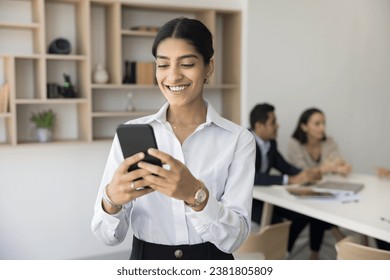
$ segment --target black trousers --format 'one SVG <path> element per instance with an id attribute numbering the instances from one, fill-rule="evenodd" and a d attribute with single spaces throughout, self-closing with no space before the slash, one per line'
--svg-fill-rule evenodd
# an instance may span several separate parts
<path id="1" fill-rule="evenodd" d="M 291 252 L 295 242 L 299 235 L 308 223 L 309 225 L 309 237 L 310 247 L 312 251 L 319 251 L 324 237 L 325 230 L 330 229 L 333 225 L 323 221 L 295 212 L 276 206 L 274 208 L 273 223 L 275 219 L 278 223 L 283 218 L 293 221 L 292 222 L 290 229 L 289 239 L 288 244 L 288 251 Z"/>
<path id="2" fill-rule="evenodd" d="M 199 244 L 189 245 L 164 245 L 146 242 L 139 239 L 133 236 L 133 246 L 131 255 L 129 260 L 234 260 L 233 255 L 225 253 L 220 250 L 213 244 L 209 242 Z"/>
<path id="3" fill-rule="evenodd" d="M 375 239 L 377 246 L 379 249 L 386 250 L 390 251 L 390 243 L 383 241 L 384 240 Z"/>

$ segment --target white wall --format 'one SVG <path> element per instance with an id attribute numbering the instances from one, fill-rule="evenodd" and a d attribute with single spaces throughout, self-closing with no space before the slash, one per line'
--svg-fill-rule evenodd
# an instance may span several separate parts
<path id="1" fill-rule="evenodd" d="M 117 247 L 108 247 L 99 242 L 91 232 L 90 225 L 93 214 L 93 208 L 110 145 L 108 142 L 86 144 L 50 144 L 39 146 L 29 145 L 20 147 L 0 148 L 0 259 L 60 259 L 97 258 L 101 255 L 114 254 L 129 258 L 131 246 L 130 239 Z"/>
<path id="2" fill-rule="evenodd" d="M 374 166 L 382 165 L 390 167 L 390 131 L 388 123 L 390 119 L 390 36 L 390 2 L 385 0 L 271 0 L 248 1 L 247 17 L 248 39 L 246 46 L 244 84 L 246 88 L 245 106 L 243 119 L 248 123 L 248 114 L 254 105 L 261 102 L 268 102 L 275 105 L 280 128 L 278 140 L 281 151 L 285 151 L 288 140 L 296 125 L 300 113 L 308 107 L 315 106 L 322 108 L 327 117 L 327 132 L 335 138 L 347 160 L 352 163 L 355 171 L 359 172 L 374 173 Z"/>

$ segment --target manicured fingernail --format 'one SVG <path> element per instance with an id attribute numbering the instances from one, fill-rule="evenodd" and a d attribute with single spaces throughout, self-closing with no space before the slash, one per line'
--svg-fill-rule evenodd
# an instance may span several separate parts
<path id="1" fill-rule="evenodd" d="M 143 153 L 139 153 L 138 156 L 140 159 L 144 158 L 145 156 L 145 154 Z"/>
<path id="2" fill-rule="evenodd" d="M 148 151 L 149 154 L 153 154 L 155 151 L 155 149 L 153 148 L 149 148 Z"/>

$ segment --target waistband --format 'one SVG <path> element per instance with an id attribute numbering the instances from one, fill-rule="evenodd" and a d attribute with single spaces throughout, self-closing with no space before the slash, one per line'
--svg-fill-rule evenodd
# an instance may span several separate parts
<path id="1" fill-rule="evenodd" d="M 220 250 L 213 244 L 209 242 L 197 244 L 189 245 L 165 245 L 152 243 L 141 240 L 133 236 L 133 246 L 131 255 L 130 259 L 133 260 L 214 260 L 234 260 L 233 255 L 225 253 Z"/>

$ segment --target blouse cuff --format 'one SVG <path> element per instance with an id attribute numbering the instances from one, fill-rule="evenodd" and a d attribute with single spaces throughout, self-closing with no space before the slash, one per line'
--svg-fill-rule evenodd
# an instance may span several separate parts
<path id="1" fill-rule="evenodd" d="M 130 206 L 126 205 L 124 205 L 121 210 L 117 213 L 113 214 L 110 214 L 104 211 L 102 204 L 99 209 L 101 213 L 100 214 L 103 220 L 114 226 L 116 227 L 123 218 L 124 218 L 125 214 L 126 208 Z"/>
<path id="2" fill-rule="evenodd" d="M 214 221 L 218 219 L 218 215 L 220 211 L 221 207 L 220 203 L 212 196 L 209 196 L 207 203 L 203 210 L 199 211 L 198 212 L 191 209 L 191 211 L 186 213 L 192 222 L 195 227 L 196 228 L 201 227 L 205 225 L 213 223 Z"/>

